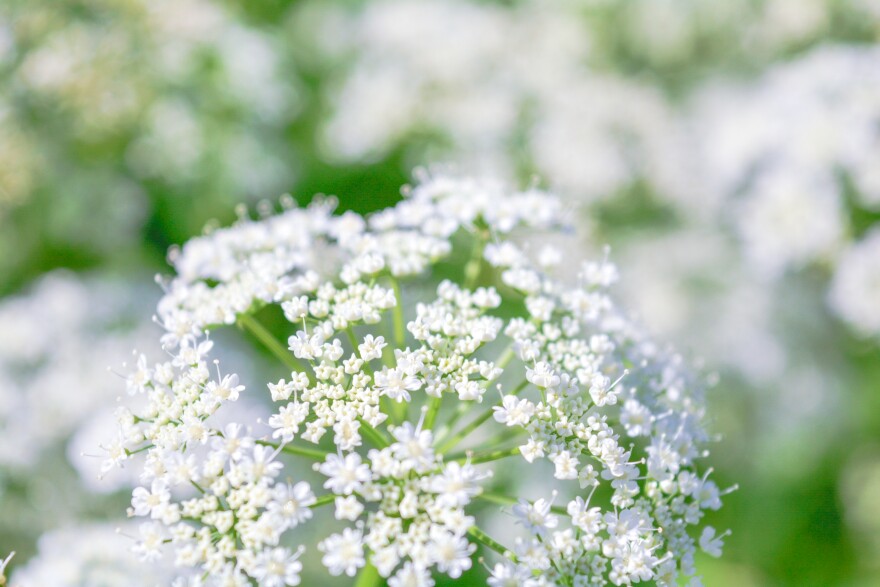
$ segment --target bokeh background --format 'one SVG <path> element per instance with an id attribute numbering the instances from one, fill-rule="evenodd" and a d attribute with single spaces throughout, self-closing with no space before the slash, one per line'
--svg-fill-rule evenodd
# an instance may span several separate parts
<path id="1" fill-rule="evenodd" d="M 416 166 L 437 165 L 550 187 L 565 198 L 582 239 L 571 257 L 602 255 L 607 244 L 624 277 L 616 292 L 658 336 L 675 344 L 714 381 L 711 413 L 720 440 L 713 452 L 720 486 L 740 484 L 712 525 L 732 528 L 723 559 L 699 561 L 707 586 L 880 586 L 880 44 L 880 0 L 306 0 L 4 0 L 0 13 L 0 556 L 15 549 L 11 574 L 44 585 L 127 585 L 128 562 L 105 554 L 126 544 L 115 532 L 131 481 L 121 476 L 98 482 L 96 452 L 123 384 L 107 367 L 122 370 L 132 348 L 152 346 L 156 331 L 149 321 L 168 249 L 212 226 L 227 224 L 287 192 L 302 204 L 318 193 L 335 195 L 340 209 L 368 212 L 395 202 Z M 261 358 L 256 349 L 232 344 L 233 365 L 258 370 Z M 113 568 L 89 572 L 87 561 L 111 559 Z"/>

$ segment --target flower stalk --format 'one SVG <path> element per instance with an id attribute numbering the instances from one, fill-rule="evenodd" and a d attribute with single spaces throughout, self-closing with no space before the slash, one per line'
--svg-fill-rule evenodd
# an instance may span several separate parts
<path id="1" fill-rule="evenodd" d="M 269 330 L 252 315 L 248 314 L 239 314 L 236 321 L 243 329 L 248 331 L 256 338 L 286 366 L 295 372 L 308 373 L 307 368 L 280 342 L 275 337 Z"/>

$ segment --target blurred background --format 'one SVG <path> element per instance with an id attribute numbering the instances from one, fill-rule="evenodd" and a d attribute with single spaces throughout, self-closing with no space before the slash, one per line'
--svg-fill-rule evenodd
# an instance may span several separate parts
<path id="1" fill-rule="evenodd" d="M 414 167 L 440 164 L 553 188 L 566 200 L 582 239 L 572 257 L 601 255 L 607 243 L 624 276 L 616 292 L 659 337 L 675 344 L 713 379 L 711 423 L 721 440 L 713 450 L 719 485 L 739 484 L 712 525 L 733 528 L 723 558 L 698 561 L 708 586 L 880 586 L 880 44 L 880 0 L 314 0 L 86 0 L 5 0 L 0 9 L 0 554 L 18 551 L 9 568 L 26 585 L 129 585 L 124 554 L 98 572 L 92 563 L 125 546 L 115 533 L 132 481 L 121 476 L 97 482 L 97 451 L 123 383 L 106 368 L 122 370 L 132 348 L 153 348 L 157 331 L 150 321 L 168 249 L 209 228 L 289 192 L 302 204 L 318 192 L 338 196 L 340 209 L 368 212 L 396 202 Z M 244 370 L 260 365 L 254 349 L 231 347 Z"/>

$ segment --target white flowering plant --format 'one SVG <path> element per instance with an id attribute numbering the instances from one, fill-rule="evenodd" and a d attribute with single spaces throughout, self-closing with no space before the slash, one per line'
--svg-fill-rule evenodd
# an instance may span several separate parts
<path id="1" fill-rule="evenodd" d="M 134 549 L 147 562 L 171 552 L 181 572 L 174 585 L 298 585 L 302 580 L 304 551 L 317 551 L 329 575 L 358 577 L 358 585 L 433 585 L 436 575 L 459 579 L 482 555 L 490 585 L 563 586 L 700 583 L 693 561 L 697 549 L 719 557 L 724 536 L 703 523 L 705 511 L 719 509 L 724 494 L 710 478 L 702 383 L 675 353 L 654 343 L 612 300 L 607 291 L 618 271 L 607 259 L 553 274 L 559 252 L 529 246 L 536 235 L 564 231 L 567 212 L 555 196 L 535 188 L 516 192 L 495 181 L 422 172 L 399 204 L 365 218 L 350 212 L 334 216 L 332 199 L 319 200 L 304 209 L 282 199 L 282 210 L 195 238 L 169 256 L 177 275 L 166 282 L 155 320 L 165 329 L 160 342 L 170 357 L 153 365 L 142 359 L 126 381 L 129 394 L 147 399 L 143 411 L 119 410 L 119 438 L 106 446 L 105 471 L 143 459 L 128 515 L 144 519 Z M 214 329 L 234 324 L 249 332 L 283 363 L 287 375 L 263 389 L 248 389 L 212 357 Z M 536 490 L 515 484 L 493 485 L 495 474 L 516 465 L 547 481 Z M 246 396 L 262 398 L 273 405 L 270 418 L 253 420 L 237 404 Z M 492 536 L 487 526 L 500 510 L 516 523 L 518 531 Z M 301 529 L 323 517 L 316 546 L 305 545 Z M 457 277 L 436 282 L 439 266 Z"/>

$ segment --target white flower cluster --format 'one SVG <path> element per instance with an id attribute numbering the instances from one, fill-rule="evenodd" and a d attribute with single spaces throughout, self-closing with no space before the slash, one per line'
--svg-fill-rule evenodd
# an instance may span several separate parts
<path id="1" fill-rule="evenodd" d="M 326 145 L 332 156 L 347 161 L 379 158 L 414 134 L 442 137 L 443 141 L 428 141 L 427 153 L 419 153 L 419 161 L 451 157 L 457 162 L 501 174 L 515 172 L 522 159 L 559 188 L 590 201 L 606 198 L 645 175 L 670 198 L 689 187 L 685 177 L 676 173 L 686 167 L 685 157 L 671 165 L 668 160 L 684 153 L 671 147 L 678 133 L 675 118 L 660 94 L 649 87 L 588 67 L 592 33 L 578 3 L 524 2 L 505 6 L 464 0 L 445 1 L 431 0 L 410 1 L 381 0 L 341 18 L 326 15 L 310 32 L 324 38 L 345 39 L 326 52 L 350 54 L 354 62 L 338 90 L 333 86 L 334 113 L 325 126 Z"/>
<path id="2" fill-rule="evenodd" d="M 395 442 L 381 449 L 370 449 L 367 463 L 355 452 L 344 457 L 331 454 L 315 468 L 329 478 L 323 485 L 335 494 L 335 517 L 340 520 L 357 521 L 364 512 L 367 520 L 328 537 L 317 546 L 324 554 L 322 561 L 333 575 L 345 574 L 352 576 L 366 564 L 365 547 L 373 553 L 370 560 L 381 576 L 389 577 L 402 561 L 406 561 L 390 581 L 390 585 L 429 584 L 431 566 L 455 579 L 472 566 L 471 554 L 477 549 L 465 536 L 475 521 L 462 510 L 480 491 L 478 482 L 490 475 L 478 473 L 472 465 L 454 462 L 444 465 L 442 457 L 433 450 L 433 432 L 407 422 L 390 430 Z M 366 507 L 374 503 L 379 508 L 368 513 Z"/>
<path id="3" fill-rule="evenodd" d="M 715 89 L 704 98 L 703 141 L 707 186 L 727 198 L 741 193 L 744 203 L 737 225 L 753 261 L 771 273 L 833 255 L 845 234 L 845 188 L 838 175 L 845 173 L 859 204 L 868 209 L 880 207 L 880 175 L 876 163 L 880 154 L 880 93 L 880 52 L 873 48 L 829 47 L 816 50 L 800 60 L 772 68 L 755 87 L 744 89 Z"/>
<path id="4" fill-rule="evenodd" d="M 517 449 L 529 463 L 544 457 L 552 462 L 556 480 L 575 480 L 589 496 L 571 501 L 565 510 L 573 527 L 556 531 L 558 521 L 546 499 L 530 504 L 521 500 L 513 512 L 533 535 L 516 546 L 517 562 L 497 566 L 493 572 L 497 586 L 516 577 L 541 576 L 546 583 L 565 584 L 575 576 L 584 585 L 623 584 L 652 579 L 663 585 L 674 585 L 679 574 L 692 575 L 695 543 L 687 534 L 687 525 L 699 523 L 704 509 L 719 509 L 721 493 L 712 481 L 695 473 L 696 461 L 703 456 L 701 446 L 707 439 L 701 423 L 703 410 L 693 391 L 700 386 L 681 369 L 681 359 L 657 349 L 616 312 L 604 289 L 618 278 L 615 267 L 606 262 L 584 264 L 579 286 L 572 289 L 521 266 L 523 254 L 515 266 L 503 267 L 502 281 L 523 293 L 529 317 L 512 319 L 504 330 L 525 367 L 525 381 L 540 392 L 533 400 L 519 397 L 522 393 L 503 395 L 501 405 L 493 408 L 495 420 L 509 427 L 522 427 L 527 433 L 527 442 Z M 609 502 L 614 511 L 589 506 L 594 491 L 603 480 L 609 481 L 612 491 Z M 636 458 L 634 441 L 644 439 L 646 456 Z"/>
<path id="5" fill-rule="evenodd" d="M 0 409 L 0 468 L 26 467 L 37 461 L 42 452 L 68 440 L 71 435 L 87 426 L 98 411 L 112 411 L 112 400 L 119 396 L 118 379 L 107 371 L 108 365 L 119 366 L 131 358 L 131 348 L 149 346 L 155 338 L 155 328 L 147 322 L 132 323 L 130 317 L 148 297 L 130 284 L 99 277 L 81 279 L 69 273 L 59 271 L 45 275 L 25 293 L 7 298 L 0 305 Z"/>
<path id="6" fill-rule="evenodd" d="M 778 58 L 791 51 L 834 35 L 835 19 L 858 18 L 866 24 L 877 18 L 877 7 L 871 7 L 872 0 L 849 0 L 843 3 L 832 0 L 766 0 L 757 4 L 746 0 L 728 0 L 721 5 L 711 0 L 680 0 L 674 3 L 663 0 L 635 0 L 630 2 L 605 6 L 606 11 L 600 10 L 596 26 L 604 25 L 614 30 L 617 50 L 657 68 L 667 67 L 690 68 L 691 73 L 707 60 L 717 67 L 718 60 L 729 61 L 747 60 L 751 64 Z"/>
<path id="7" fill-rule="evenodd" d="M 208 0 L 158 1 L 129 0 L 64 12 L 56 2 L 38 0 L 4 8 L 0 30 L 0 64 L 9 71 L 7 99 L 0 102 L 0 116 L 11 131 L 0 140 L 0 150 L 5 156 L 0 175 L 0 199 L 23 200 L 39 187 L 87 192 L 125 193 L 126 197 L 101 198 L 101 213 L 128 224 L 141 221 L 141 207 L 132 210 L 131 201 L 142 203 L 143 193 L 132 182 L 160 181 L 178 191 L 222 174 L 238 197 L 286 188 L 291 178 L 281 128 L 300 108 L 294 74 L 282 64 L 282 49 L 273 29 L 244 23 L 238 14 Z M 58 145 L 58 126 L 67 133 L 63 142 L 90 149 L 90 166 L 82 166 L 74 177 L 62 171 L 77 166 L 79 152 Z M 72 204 L 80 214 L 96 214 L 95 208 Z M 95 196 L 86 193 L 74 200 L 94 202 Z"/>
<path id="8" fill-rule="evenodd" d="M 701 153 L 705 154 L 704 179 L 709 190 L 736 203 L 736 227 L 752 265 L 775 278 L 787 270 L 817 263 L 836 266 L 848 258 L 850 276 L 856 271 L 852 265 L 859 254 L 846 252 L 850 248 L 868 249 L 854 241 L 859 227 L 852 225 L 851 208 L 875 212 L 880 206 L 880 166 L 880 52 L 875 47 L 823 47 L 796 61 L 773 68 L 753 88 L 715 88 L 703 97 Z M 880 332 L 873 321 L 859 309 L 872 303 L 871 289 L 863 279 L 862 285 L 848 288 L 845 294 L 838 284 L 831 307 L 858 332 L 873 334 Z M 867 264 L 857 270 L 868 275 L 873 271 Z M 852 278 L 837 276 L 836 283 Z"/>
<path id="9" fill-rule="evenodd" d="M 623 584 L 652 579 L 665 586 L 695 573 L 692 559 L 697 542 L 688 529 L 702 522 L 703 510 L 720 508 L 720 494 L 700 460 L 707 456 L 700 384 L 682 368 L 680 357 L 659 349 L 617 310 L 605 290 L 618 276 L 609 262 L 585 263 L 575 285 L 566 285 L 545 275 L 510 237 L 561 228 L 565 214 L 556 197 L 535 189 L 513 193 L 497 182 L 425 173 L 398 205 L 365 218 L 351 213 L 335 216 L 327 201 L 222 229 L 188 243 L 171 258 L 180 275 L 168 282 L 157 320 L 167 329 L 161 340 L 171 359 L 152 365 L 142 360 L 128 379 L 129 393 L 147 398 L 147 410 L 122 414 L 119 441 L 110 448 L 107 468 L 124 464 L 133 454 L 146 453 L 141 486 L 134 490 L 129 515 L 149 518 L 134 549 L 150 561 L 170 546 L 177 564 L 197 573 L 186 585 L 297 585 L 303 578 L 296 530 L 332 503 L 342 528 L 317 543 L 324 564 L 332 575 L 376 574 L 393 586 L 433 585 L 432 571 L 456 578 L 472 567 L 478 544 L 506 555 L 494 574 L 527 577 L 527 585 Z M 264 422 L 240 418 L 239 400 L 257 393 L 243 388 L 236 375 L 209 368 L 214 345 L 207 328 L 237 322 L 283 362 L 291 375 L 267 386 L 274 413 Z M 574 528 L 559 532 L 547 498 L 533 503 L 487 493 L 495 461 L 521 455 L 527 463 L 551 460 L 559 492 L 582 493 L 569 508 Z M 518 504 L 513 510 L 532 534 L 508 549 L 478 527 L 479 500 Z M 443 280 L 432 297 L 423 284 L 441 262 L 468 256 L 463 247 L 472 249 L 459 283 Z M 305 458 L 324 479 L 322 496 L 308 483 L 309 468 L 295 468 Z M 483 425 L 496 428 L 497 439 L 476 441 Z M 501 403 L 481 408 L 493 396 L 493 385 L 501 392 Z M 704 550 L 716 555 L 721 546 L 705 538 Z M 277 307 L 275 324 L 268 326 L 268 306 Z M 498 277 L 497 287 L 477 285 Z"/>
<path id="10" fill-rule="evenodd" d="M 159 585 L 170 585 L 174 579 L 174 569 L 168 560 L 145 567 L 127 547 L 127 541 L 120 535 L 120 531 L 130 530 L 130 524 L 121 530 L 119 526 L 106 523 L 70 526 L 54 530 L 41 536 L 38 546 L 38 553 L 25 564 L 15 570 L 10 579 L 10 587 L 42 587 L 49 585 L 60 587 L 92 587 L 98 585 L 105 587 L 155 587 Z M 3 574 L 3 564 L 0 560 L 0 580 Z"/>

